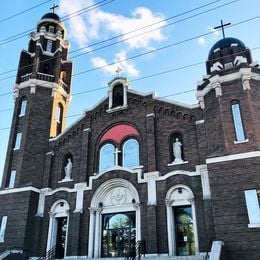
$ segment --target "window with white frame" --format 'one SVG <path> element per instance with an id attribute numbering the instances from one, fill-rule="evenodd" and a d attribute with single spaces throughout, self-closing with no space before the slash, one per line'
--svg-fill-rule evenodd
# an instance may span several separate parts
<path id="1" fill-rule="evenodd" d="M 19 115 L 20 117 L 25 115 L 26 111 L 27 104 L 27 100 L 24 98 L 23 98 L 20 103 L 20 111 Z"/>
<path id="2" fill-rule="evenodd" d="M 231 107 L 233 120 L 236 137 L 236 141 L 241 141 L 245 140 L 245 136 L 243 123 L 241 113 L 240 104 L 238 100 L 235 100 L 231 102 Z"/>
<path id="3" fill-rule="evenodd" d="M 8 188 L 14 188 L 15 181 L 16 175 L 16 170 L 12 170 L 10 174 L 9 183 Z"/>
<path id="4" fill-rule="evenodd" d="M 2 216 L 0 219 L 1 220 L 0 223 L 0 242 L 2 242 L 3 244 L 4 240 L 6 227 L 7 221 L 7 216 Z"/>
<path id="5" fill-rule="evenodd" d="M 260 229 L 260 190 L 246 190 L 245 192 L 244 190 L 248 215 L 249 221 L 248 227 L 250 228 L 259 227 Z"/>
<path id="6" fill-rule="evenodd" d="M 115 147 L 113 144 L 109 143 L 108 143 L 104 145 L 103 145 L 100 150 L 99 163 L 99 171 L 102 172 L 114 166 L 115 166 Z"/>
<path id="7" fill-rule="evenodd" d="M 126 167 L 132 167 L 139 166 L 139 144 L 137 140 L 133 139 L 128 139 L 123 145 L 123 166 Z"/>
<path id="8" fill-rule="evenodd" d="M 52 52 L 52 44 L 53 44 L 52 40 L 47 40 L 47 44 L 46 49 L 47 52 Z"/>
<path id="9" fill-rule="evenodd" d="M 20 149 L 21 144 L 22 134 L 23 133 L 19 132 L 16 134 L 16 138 L 15 145 L 14 149 Z"/>

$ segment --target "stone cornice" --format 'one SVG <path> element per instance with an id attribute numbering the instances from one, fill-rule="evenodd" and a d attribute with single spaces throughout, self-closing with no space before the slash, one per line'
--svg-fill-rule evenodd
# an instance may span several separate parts
<path id="1" fill-rule="evenodd" d="M 249 68 L 240 68 L 240 70 L 236 72 L 225 75 L 216 75 L 212 77 L 207 79 L 209 82 L 206 86 L 206 87 L 201 90 L 197 90 L 196 96 L 202 109 L 204 109 L 204 96 L 213 89 L 215 90 L 216 96 L 217 97 L 222 96 L 222 84 L 226 82 L 229 82 L 234 80 L 241 79 L 241 82 L 244 90 L 250 90 L 250 86 L 249 81 L 252 79 L 259 81 L 260 81 L 260 74 L 253 72 L 251 67 L 247 67 Z"/>

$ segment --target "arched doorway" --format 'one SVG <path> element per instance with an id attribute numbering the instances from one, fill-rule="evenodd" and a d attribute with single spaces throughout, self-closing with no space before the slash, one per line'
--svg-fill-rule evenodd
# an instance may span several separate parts
<path id="1" fill-rule="evenodd" d="M 68 202 L 64 200 L 57 200 L 53 205 L 49 213 L 50 217 L 48 235 L 47 248 L 47 252 L 55 247 L 55 259 L 63 259 L 65 255 L 66 257 L 67 241 L 68 228 L 69 216 L 69 210 L 70 210 Z"/>
<path id="2" fill-rule="evenodd" d="M 99 186 L 92 198 L 90 210 L 89 235 L 88 258 L 109 257 L 122 257 L 135 256 L 135 245 L 136 241 L 141 240 L 140 229 L 141 224 L 140 221 L 139 195 L 134 186 L 128 181 L 121 179 L 114 179 L 106 182 Z"/>
<path id="3" fill-rule="evenodd" d="M 194 255 L 199 253 L 197 227 L 194 201 L 194 197 L 192 191 L 187 186 L 181 185 L 176 185 L 169 190 L 166 195 L 167 222 L 168 240 L 169 256 L 185 256 Z"/>

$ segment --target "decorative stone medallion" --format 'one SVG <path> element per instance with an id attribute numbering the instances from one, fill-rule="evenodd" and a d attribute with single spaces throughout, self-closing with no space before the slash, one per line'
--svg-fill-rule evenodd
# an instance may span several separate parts
<path id="1" fill-rule="evenodd" d="M 125 203 L 127 198 L 127 193 L 125 189 L 123 188 L 116 188 L 111 192 L 110 199 L 112 204 L 116 206 L 117 205 L 121 205 Z"/>

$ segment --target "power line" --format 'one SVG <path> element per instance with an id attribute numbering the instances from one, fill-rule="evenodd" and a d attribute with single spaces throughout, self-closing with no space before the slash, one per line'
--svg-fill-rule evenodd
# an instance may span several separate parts
<path id="1" fill-rule="evenodd" d="M 205 61 L 201 61 L 195 63 L 186 65 L 168 70 L 166 70 L 138 78 L 132 79 L 129 81 L 133 82 L 146 79 L 149 78 L 158 76 L 176 71 L 196 66 L 205 63 Z M 96 88 L 89 90 L 74 93 L 73 96 L 75 96 L 92 92 L 107 88 L 108 87 L 98 87 L 100 88 Z M 12 92 L 7 92 L 9 93 L 0 94 L 0 96 L 10 95 L 14 93 Z M 260 49 L 260 46 L 258 46 L 250 49 L 251 51 L 254 50 Z M 243 51 L 241 51 L 236 54 L 241 54 L 246 52 L 247 50 Z M 231 56 L 233 55 L 226 55 L 221 58 L 226 58 Z M 212 59 L 212 61 L 217 60 L 219 59 L 216 58 L 214 59 Z M 45 84 L 49 84 L 49 82 Z M 74 76 L 76 75 L 71 75 Z"/>
<path id="2" fill-rule="evenodd" d="M 114 45 L 119 43 L 124 42 L 129 40 L 143 35 L 172 25 L 178 23 L 182 22 L 203 14 L 217 9 L 233 3 L 238 1 L 240 0 L 235 0 L 224 4 L 193 15 L 180 20 L 175 21 L 151 30 L 144 32 L 141 33 L 128 38 L 123 39 L 119 41 L 93 49 L 89 51 L 75 55 L 69 58 L 73 59 L 89 53 L 103 49 Z M 120 38 L 127 35 L 150 27 L 172 19 L 194 11 L 205 7 L 213 4 L 223 0 L 218 0 L 212 2 L 184 12 L 179 14 L 162 20 L 158 22 L 147 25 L 120 35 L 115 36 L 95 43 L 82 47 L 73 51 L 69 52 L 69 54 L 83 50 L 106 42 Z M 63 56 L 61 55 L 57 56 L 59 57 L 52 57 L 38 63 L 46 62 Z M 0 73 L 0 75 L 8 74 L 8 73 L 12 72 L 17 71 L 17 69 L 13 69 L 8 71 Z M 32 66 L 30 65 L 26 65 L 19 68 L 21 69 L 26 68 Z M 7 79 L 15 76 L 10 76 L 6 78 L 3 79 Z"/>
<path id="3" fill-rule="evenodd" d="M 32 10 L 37 8 L 42 5 L 43 5 L 52 1 L 53 0 L 50 0 L 43 2 L 37 5 L 33 6 L 29 8 L 19 12 L 13 15 L 7 17 L 0 20 L 0 23 L 4 22 L 20 15 Z"/>
<path id="4" fill-rule="evenodd" d="M 164 71 L 149 75 L 131 80 L 131 82 L 132 82 L 145 79 L 151 77 L 157 76 L 175 71 L 176 71 L 194 66 L 200 65 L 201 64 L 206 62 L 202 61 L 200 62 L 199 62 L 176 68 L 169 70 Z M 184 91 L 183 91 L 166 95 L 161 97 L 157 97 L 156 99 L 158 100 L 163 99 L 174 96 L 185 94 L 197 91 L 197 89 L 192 89 Z M 72 95 L 74 96 L 81 95 L 103 89 L 108 88 L 106 87 L 101 87 L 99 88 L 95 88 L 90 90 L 79 92 Z M 70 118 L 78 116 L 81 116 L 85 114 L 85 111 L 84 113 L 71 115 L 64 118 Z M 9 130 L 10 128 L 11 127 L 7 127 L 5 128 L 1 128 L 0 131 Z M 260 49 L 260 46 L 258 46 L 251 49 L 252 50 Z M 226 55 L 222 57 L 225 58 L 234 55 L 230 54 L 232 55 Z M 245 51 L 241 51 L 236 54 L 239 54 L 244 53 L 246 50 Z M 0 112 L 4 112 L 4 110 L 1 110 Z M 13 109 L 5 109 L 8 110 L 8 111 Z M 218 58 L 214 59 L 212 60 L 218 60 L 216 59 Z"/>
<path id="5" fill-rule="evenodd" d="M 197 39 L 201 37 L 207 36 L 211 34 L 215 33 L 215 31 L 213 31 L 206 33 L 202 34 L 183 40 L 179 42 L 174 43 L 155 49 L 142 53 L 135 55 L 125 59 L 120 60 L 101 66 L 100 66 L 86 70 L 74 74 L 71 76 L 76 76 L 90 72 L 110 66 L 123 62 L 130 60 L 131 60 L 159 51 L 175 46 L 180 45 L 193 40 Z M 228 28 L 233 27 L 246 22 L 254 20 L 260 18 L 260 16 L 256 16 L 251 18 L 250 18 L 234 24 L 229 26 L 228 27 Z M 1 81 L 15 77 L 17 75 L 11 75 L 11 76 L 0 78 L 0 82 Z M 104 48 L 105 47 L 101 47 L 97 49 Z M 76 56 L 79 56 L 84 54 L 80 54 Z M 109 45 L 105 46 L 108 47 Z"/>
<path id="6" fill-rule="evenodd" d="M 116 0 L 109 0 L 111 1 L 105 0 L 104 0 L 97 3 L 81 9 L 79 10 L 77 15 L 76 14 L 76 12 L 73 13 L 73 17 L 72 18 L 76 16 L 78 15 L 80 15 L 89 11 L 91 11 L 97 8 L 110 3 Z M 22 32 L 9 37 L 2 40 L 0 40 L 0 46 L 27 36 L 28 33 L 35 30 L 35 26 L 34 28 L 32 28 Z M 61 17 L 61 22 L 63 21 Z M 66 20 L 70 18 L 68 18 L 64 19 Z M 81 10 L 86 9 L 83 11 Z M 106 3 L 103 3 L 104 2 Z"/>

